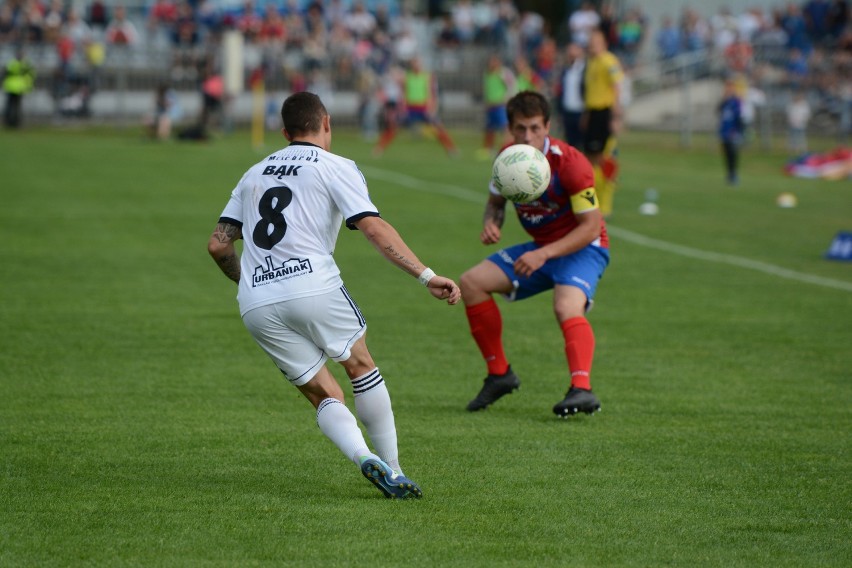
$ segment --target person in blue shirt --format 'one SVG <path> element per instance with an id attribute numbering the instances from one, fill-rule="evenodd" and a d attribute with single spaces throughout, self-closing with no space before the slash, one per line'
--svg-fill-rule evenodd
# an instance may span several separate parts
<path id="1" fill-rule="evenodd" d="M 726 171 L 726 178 L 729 185 L 738 185 L 739 150 L 744 137 L 744 122 L 742 118 L 742 105 L 741 100 L 736 91 L 735 82 L 731 79 L 726 79 L 724 86 L 724 93 L 718 108 L 719 122 L 718 132 L 723 151 Z"/>
<path id="2" fill-rule="evenodd" d="M 662 26 L 658 32 L 656 38 L 657 47 L 661 57 L 666 60 L 671 59 L 678 55 L 681 51 L 683 42 L 680 29 L 674 23 L 670 16 L 664 16 Z"/>

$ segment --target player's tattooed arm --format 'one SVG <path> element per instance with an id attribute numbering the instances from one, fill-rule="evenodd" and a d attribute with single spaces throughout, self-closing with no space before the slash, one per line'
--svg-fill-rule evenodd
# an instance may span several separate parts
<path id="1" fill-rule="evenodd" d="M 423 268 L 419 262 L 415 262 L 404 254 L 396 249 L 393 244 L 388 244 L 383 247 L 384 256 L 408 272 L 414 274 L 418 274 Z"/>
<path id="2" fill-rule="evenodd" d="M 501 238 L 501 230 L 505 217 L 505 213 L 506 199 L 501 196 L 491 195 L 486 203 L 485 212 L 483 216 L 483 228 L 480 237 L 480 241 L 484 244 L 488 245 L 498 243 Z"/>
<path id="3" fill-rule="evenodd" d="M 505 199 L 501 202 L 496 199 L 489 199 L 486 204 L 483 221 L 484 224 L 492 223 L 501 228 L 505 219 Z"/>
<path id="4" fill-rule="evenodd" d="M 374 247 L 388 260 L 406 272 L 414 276 L 420 275 L 425 268 L 422 263 L 406 244 L 398 233 L 395 228 L 378 216 L 368 216 L 356 222 L 357 227 Z"/>
<path id="5" fill-rule="evenodd" d="M 208 251 L 216 262 L 220 269 L 228 278 L 239 284 L 240 276 L 240 260 L 235 248 L 234 242 L 242 237 L 241 230 L 238 226 L 229 223 L 219 222 L 216 227 L 208 242 Z"/>
<path id="6" fill-rule="evenodd" d="M 241 229 L 237 226 L 229 223 L 222 222 L 218 223 L 213 235 L 222 244 L 232 243 L 242 238 Z"/>

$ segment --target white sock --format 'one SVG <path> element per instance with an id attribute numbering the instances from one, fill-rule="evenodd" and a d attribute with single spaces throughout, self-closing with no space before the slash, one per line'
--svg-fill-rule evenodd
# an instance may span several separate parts
<path id="1" fill-rule="evenodd" d="M 357 424 L 356 418 L 342 402 L 333 398 L 327 398 L 320 403 L 317 409 L 317 423 L 320 429 L 340 450 L 345 456 L 359 466 L 362 457 L 371 457 L 375 455 L 369 450 L 362 433 Z"/>
<path id="2" fill-rule="evenodd" d="M 365 426 L 368 435 L 379 457 L 398 473 L 402 473 L 399 463 L 397 443 L 397 435 L 390 397 L 382 376 L 377 367 L 367 373 L 352 380 L 355 407 L 358 417 Z"/>

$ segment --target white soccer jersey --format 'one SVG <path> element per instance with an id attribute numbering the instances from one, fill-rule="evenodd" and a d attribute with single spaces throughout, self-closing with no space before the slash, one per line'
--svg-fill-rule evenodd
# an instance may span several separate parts
<path id="1" fill-rule="evenodd" d="M 354 162 L 324 150 L 314 144 L 295 142 L 264 159 L 246 172 L 234 190 L 219 220 L 241 226 L 244 243 L 241 261 L 241 277 L 237 296 L 241 315 L 253 308 L 283 300 L 320 294 L 339 288 L 343 285 L 338 268 L 332 256 L 342 221 L 346 219 L 347 226 L 354 229 L 353 222 L 366 216 L 378 216 L 378 210 L 370 200 L 364 177 Z"/>

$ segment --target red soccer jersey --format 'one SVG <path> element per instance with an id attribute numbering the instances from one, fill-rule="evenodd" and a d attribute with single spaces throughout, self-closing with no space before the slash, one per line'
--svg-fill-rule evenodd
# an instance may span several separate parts
<path id="1" fill-rule="evenodd" d="M 563 141 L 548 137 L 545 141 L 544 153 L 551 167 L 551 182 L 544 194 L 537 200 L 527 204 L 515 203 L 516 212 L 523 227 L 538 245 L 544 245 L 560 239 L 579 225 L 571 204 L 571 196 L 594 187 L 594 171 L 588 159 L 579 151 Z M 601 219 L 601 235 L 593 244 L 605 248 L 609 246 L 605 223 Z"/>

